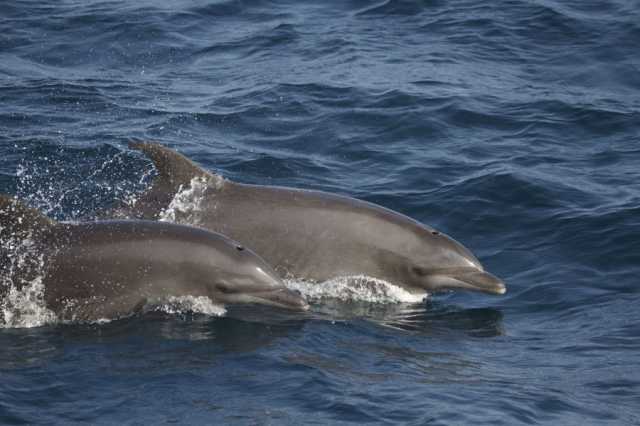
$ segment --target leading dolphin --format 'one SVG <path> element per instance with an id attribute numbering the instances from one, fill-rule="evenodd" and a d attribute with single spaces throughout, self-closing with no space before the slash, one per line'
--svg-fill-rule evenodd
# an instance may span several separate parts
<path id="1" fill-rule="evenodd" d="M 250 250 L 224 236 L 203 229 L 154 221 L 106 221 L 75 223 L 56 222 L 10 197 L 0 195 L 0 238 L 1 244 L 0 271 L 5 285 L 10 278 L 10 285 L 19 285 L 42 276 L 46 306 L 63 319 L 96 320 L 102 318 L 112 319 L 130 314 L 147 303 L 161 302 L 167 298 L 184 296 L 207 297 L 215 303 L 256 303 L 301 310 L 309 308 L 301 296 L 287 289 L 273 269 Z"/>
<path id="2" fill-rule="evenodd" d="M 448 236 L 399 213 L 371 203 L 344 196 L 317 191 L 280 187 L 242 184 L 228 180 L 202 169 L 185 157 L 159 144 L 133 142 L 129 147 L 143 152 L 152 160 L 158 173 L 149 189 L 131 206 L 120 211 L 126 217 L 157 219 L 163 216 L 180 223 L 194 224 L 230 236 L 256 251 L 283 276 L 321 282 L 335 277 L 366 276 L 381 279 L 400 286 L 416 295 L 448 289 L 462 289 L 502 295 L 507 289 L 502 281 L 484 270 L 480 262 L 467 248 Z"/>

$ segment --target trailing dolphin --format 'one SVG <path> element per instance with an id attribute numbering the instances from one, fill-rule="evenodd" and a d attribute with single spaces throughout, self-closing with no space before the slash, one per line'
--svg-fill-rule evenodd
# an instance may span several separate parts
<path id="1" fill-rule="evenodd" d="M 301 296 L 287 289 L 273 269 L 253 252 L 225 236 L 197 228 L 155 221 L 106 221 L 75 223 L 56 222 L 14 199 L 0 194 L 0 274 L 4 284 L 21 286 L 35 279 L 42 279 L 44 286 L 44 303 L 62 319 L 96 320 L 102 318 L 116 318 L 130 314 L 147 303 L 183 296 L 208 297 L 212 302 L 225 304 L 246 303 L 266 304 L 286 308 L 305 310 L 308 306 Z"/>
<path id="2" fill-rule="evenodd" d="M 168 218 L 179 223 L 194 224 L 229 236 L 255 250 L 284 277 L 294 277 L 318 282 L 337 277 L 366 276 L 381 279 L 400 286 L 415 294 L 451 289 L 470 290 L 502 295 L 507 289 L 502 281 L 484 270 L 480 262 L 467 248 L 448 236 L 399 213 L 371 203 L 344 196 L 317 191 L 236 183 L 204 170 L 185 157 L 172 150 L 155 143 L 131 143 L 130 147 L 141 151 L 153 161 L 158 174 L 148 190 L 133 205 L 120 211 L 124 216 L 149 219 Z M 187 203 L 176 203 L 177 193 L 191 195 Z"/>

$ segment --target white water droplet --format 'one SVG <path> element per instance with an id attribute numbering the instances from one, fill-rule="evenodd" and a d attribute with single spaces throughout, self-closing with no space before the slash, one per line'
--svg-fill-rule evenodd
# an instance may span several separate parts
<path id="1" fill-rule="evenodd" d="M 212 183 L 202 177 L 194 177 L 190 182 L 189 186 L 180 188 L 166 209 L 160 212 L 158 219 L 160 221 L 183 223 L 193 225 L 198 225 L 200 214 L 205 193 Z"/>
<path id="2" fill-rule="evenodd" d="M 226 314 L 226 310 L 223 305 L 215 304 L 210 298 L 203 296 L 196 297 L 192 296 L 171 296 L 158 301 L 157 301 L 146 307 L 147 310 L 159 311 L 170 314 L 178 314 L 192 312 L 206 315 L 219 317 Z"/>
<path id="3" fill-rule="evenodd" d="M 342 300 L 343 301 L 355 301 L 375 303 L 418 303 L 424 300 L 429 295 L 427 293 L 417 294 L 411 293 L 403 288 L 385 281 L 363 275 L 351 276 L 337 277 L 320 283 L 298 280 L 285 280 L 285 285 L 290 289 L 299 291 L 307 300 L 318 300 L 326 298 Z"/>

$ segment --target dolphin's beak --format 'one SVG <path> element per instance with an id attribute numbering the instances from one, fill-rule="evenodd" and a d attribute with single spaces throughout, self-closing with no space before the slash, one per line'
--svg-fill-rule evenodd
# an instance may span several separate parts
<path id="1" fill-rule="evenodd" d="M 506 293 L 506 287 L 503 281 L 490 273 L 474 268 L 460 268 L 462 269 L 447 271 L 446 273 L 436 274 L 432 276 L 430 281 L 434 283 L 436 288 L 445 289 L 462 289 L 500 295 Z"/>
<path id="2" fill-rule="evenodd" d="M 298 292 L 284 288 L 279 288 L 279 289 L 267 291 L 251 293 L 247 297 L 249 303 L 254 303 L 274 306 L 287 309 L 301 311 L 305 311 L 309 309 L 309 305 L 303 297 Z"/>
<path id="3" fill-rule="evenodd" d="M 500 295 L 506 293 L 506 287 L 503 281 L 488 272 L 478 270 L 478 271 L 469 272 L 464 274 L 456 275 L 456 279 L 463 282 L 468 285 L 470 290 L 474 290 L 482 292 Z"/>

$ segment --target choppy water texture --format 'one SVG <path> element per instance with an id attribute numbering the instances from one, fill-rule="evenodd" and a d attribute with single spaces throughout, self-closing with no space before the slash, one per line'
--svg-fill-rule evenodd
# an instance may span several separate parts
<path id="1" fill-rule="evenodd" d="M 474 251 L 489 270 L 506 280 L 510 291 L 502 298 L 459 293 L 439 295 L 421 303 L 377 303 L 340 297 L 315 300 L 312 314 L 300 316 L 259 309 L 231 309 L 222 317 L 174 307 L 104 324 L 56 324 L 0 330 L 0 423 L 42 423 L 334 424 L 355 422 L 411 424 L 640 424 L 640 54 L 640 9 L 635 1 L 330 1 L 320 2 L 220 1 L 3 1 L 0 7 L 0 191 L 18 195 L 58 219 L 90 218 L 115 200 L 128 198 L 144 187 L 153 168 L 145 158 L 126 149 L 129 138 L 158 140 L 237 181 L 314 188 L 352 195 L 390 207 L 449 233 Z"/>

